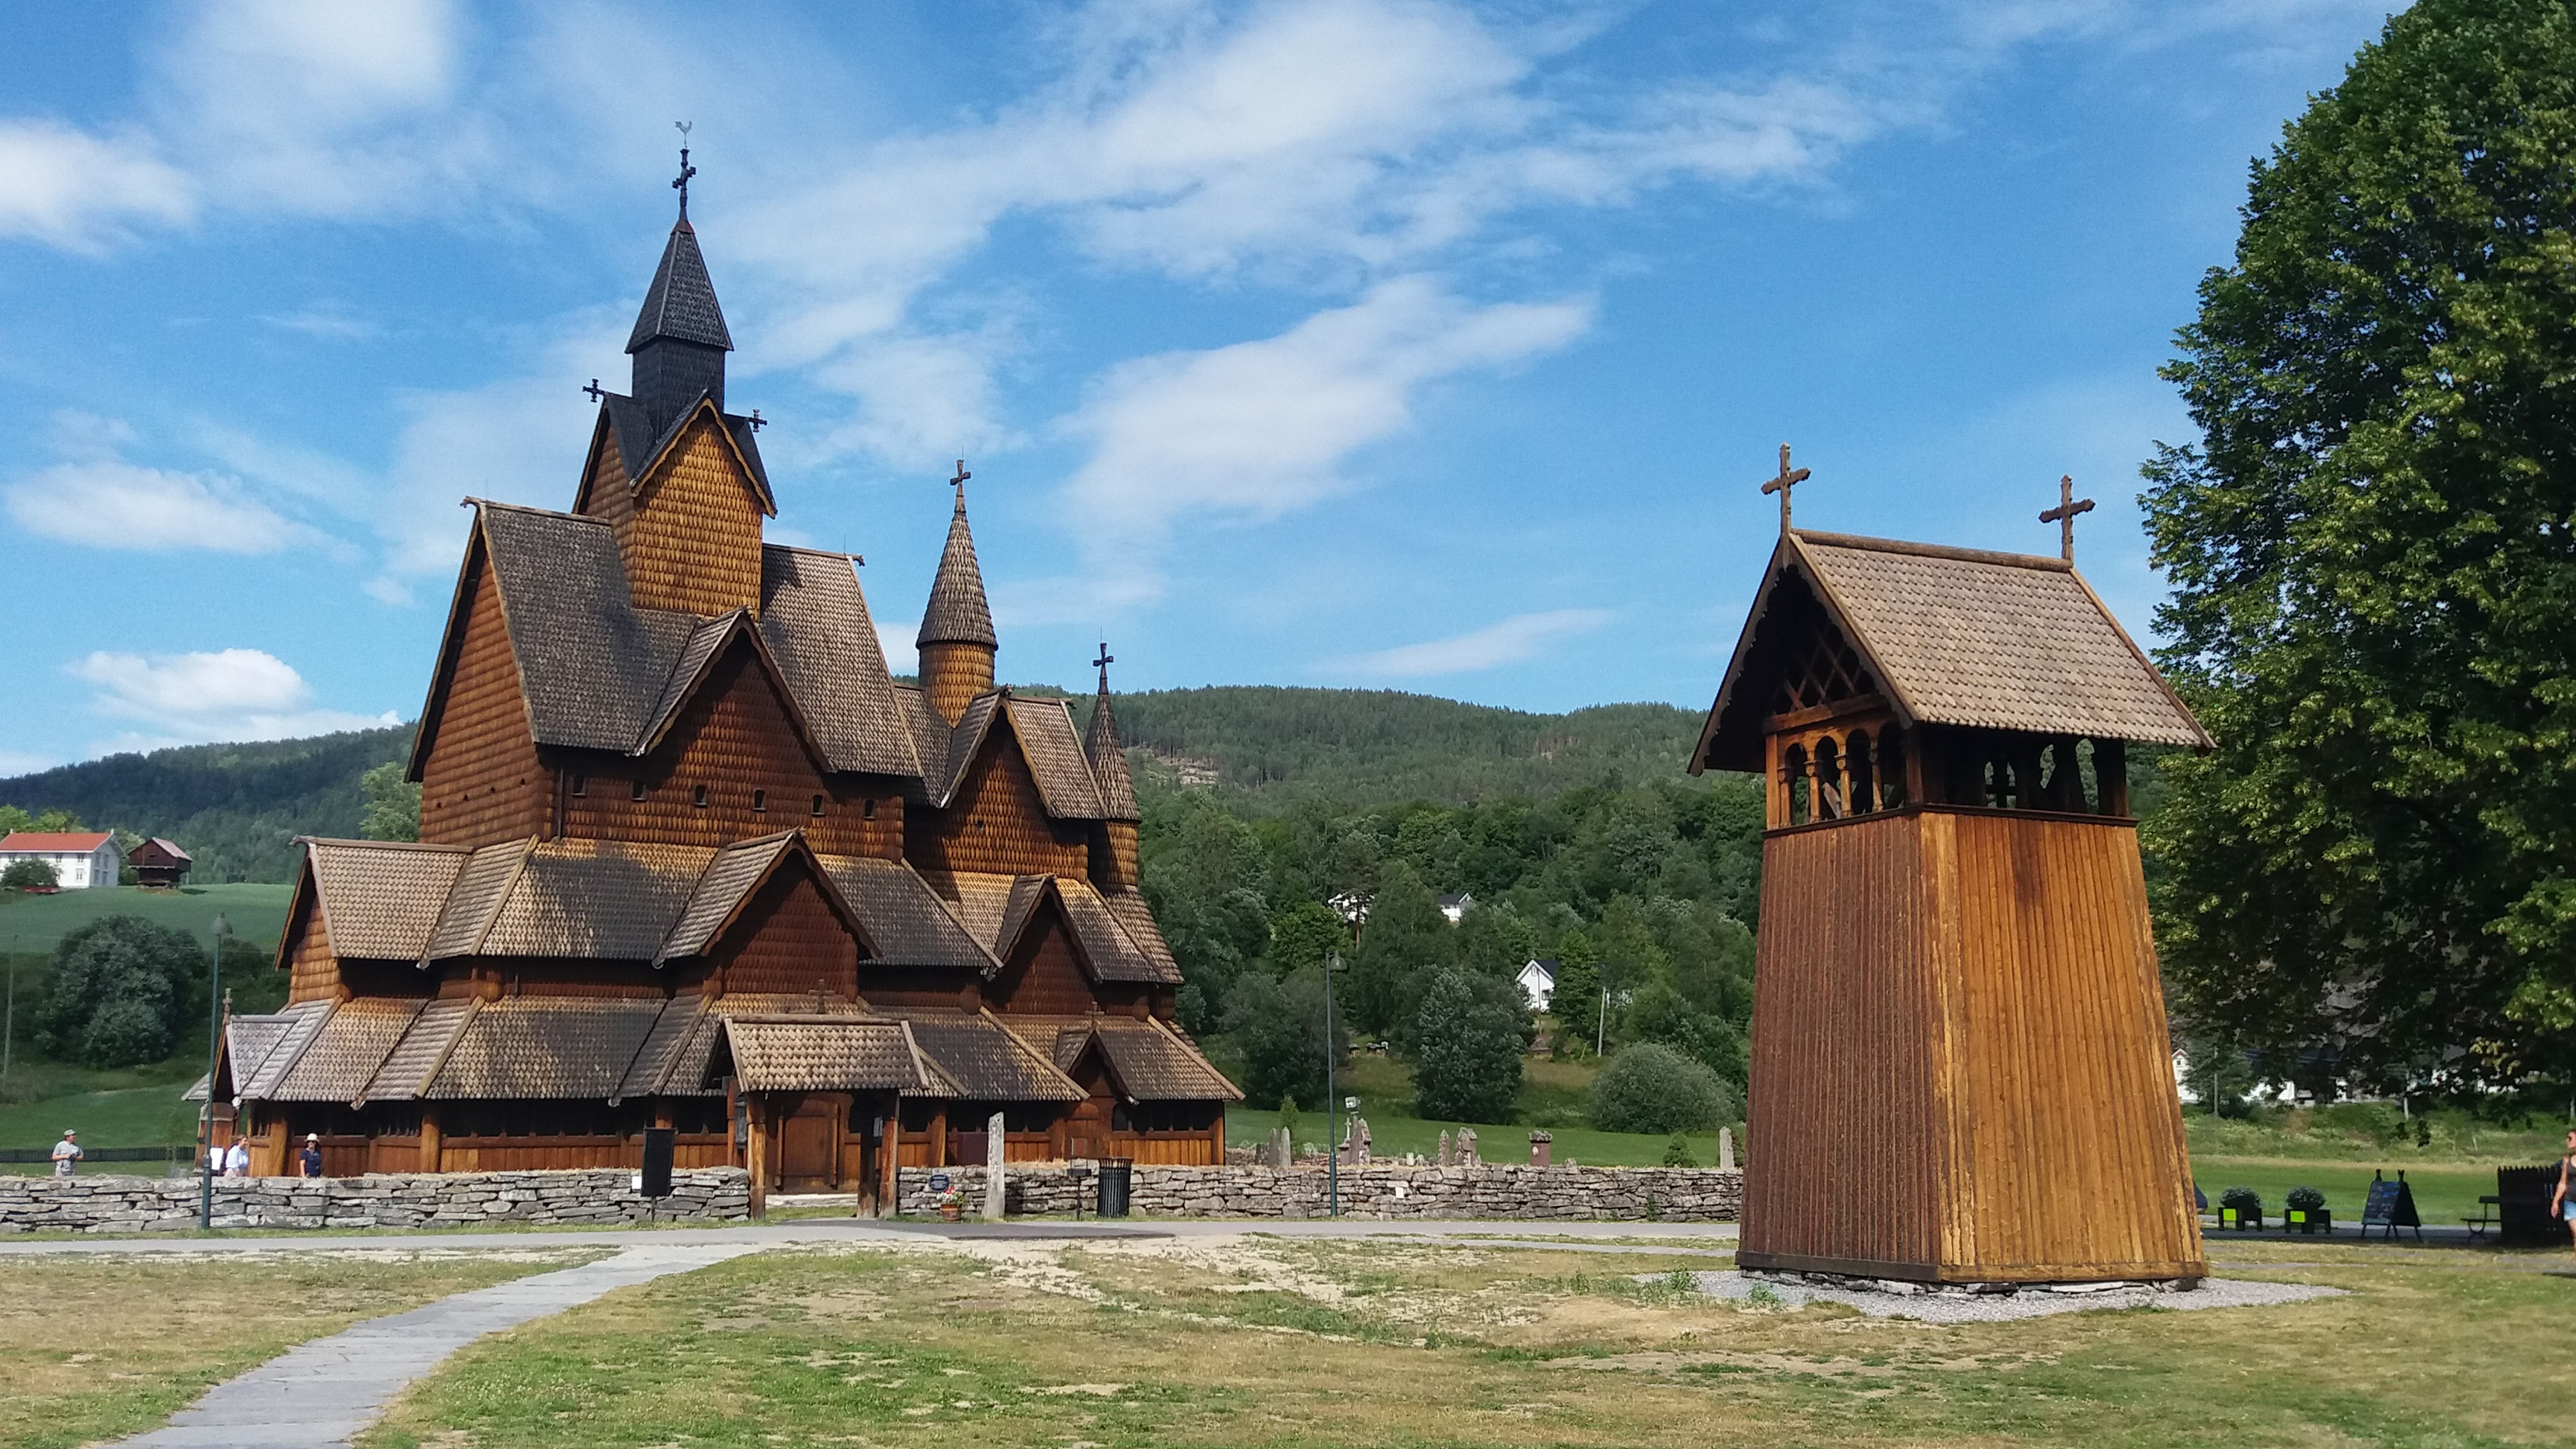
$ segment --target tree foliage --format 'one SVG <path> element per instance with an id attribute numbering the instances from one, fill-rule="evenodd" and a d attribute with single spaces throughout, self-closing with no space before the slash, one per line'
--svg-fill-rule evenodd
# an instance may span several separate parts
<path id="1" fill-rule="evenodd" d="M 33 1017 L 38 1046 L 52 1057 L 95 1068 L 123 1067 L 161 1061 L 169 1056 L 188 1012 L 188 984 L 205 987 L 205 952 L 189 934 L 133 915 L 112 915 L 90 922 L 66 934 L 58 945 L 46 991 Z"/>
<path id="2" fill-rule="evenodd" d="M 1306 968 L 1278 982 L 1261 973 L 1239 981 L 1228 1002 L 1224 1025 L 1244 1056 L 1246 1079 L 1241 1085 L 1249 1102 L 1257 1106 L 1295 1101 L 1328 1102 L 1326 1083 L 1328 1049 L 1347 1056 L 1349 1036 L 1336 1009 L 1329 1049 L 1322 970 Z"/>
<path id="3" fill-rule="evenodd" d="M 390 760 L 366 770 L 359 778 L 366 806 L 360 828 L 365 839 L 407 842 L 418 841 L 421 821 L 422 785 L 407 779 L 404 762 Z"/>
<path id="4" fill-rule="evenodd" d="M 59 873 L 52 861 L 31 857 L 11 861 L 5 868 L 0 868 L 0 888 L 20 890 L 50 888 L 59 884 Z"/>
<path id="5" fill-rule="evenodd" d="M 2167 873 L 2158 926 L 2183 1016 L 2286 1061 L 2323 1058 L 2364 1083 L 2499 1081 L 2569 1066 L 2576 1009 L 2576 356 L 2576 21 L 2564 0 L 2427 0 L 2398 17 L 2255 167 L 2234 264 L 2209 274 L 2167 377 L 2181 387 L 2202 441 L 2160 451 L 2146 496 L 2156 560 L 2173 583 L 2165 661 L 2218 742 L 2213 754 L 2169 759 L 2171 798 L 2147 837 Z"/>
<path id="6" fill-rule="evenodd" d="M 1412 1034 L 1416 1115 L 1431 1120 L 1498 1123 L 1511 1121 L 1522 1082 L 1522 1061 L 1531 1037 L 1525 1001 L 1516 986 L 1487 974 L 1445 969 L 1432 975 L 1423 989 Z"/>
<path id="7" fill-rule="evenodd" d="M 1737 1119 L 1742 1107 L 1737 1093 L 1708 1067 L 1663 1044 L 1643 1043 L 1617 1051 L 1603 1066 L 1593 1084 L 1588 1115 L 1593 1126 L 1610 1131 L 1667 1134 L 1709 1129 Z"/>
<path id="8" fill-rule="evenodd" d="M 78 815 L 66 809 L 56 808 L 33 811 L 14 805 L 0 804 L 0 836 L 19 831 L 50 833 L 80 831 L 83 827 Z"/>

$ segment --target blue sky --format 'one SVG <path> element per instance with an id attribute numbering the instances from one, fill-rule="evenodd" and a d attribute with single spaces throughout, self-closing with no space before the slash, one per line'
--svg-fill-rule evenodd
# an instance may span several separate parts
<path id="1" fill-rule="evenodd" d="M 0 562 L 17 615 L 0 645 L 0 775 L 130 747 L 306 733 L 417 713 L 474 495 L 566 508 L 591 426 L 590 378 L 623 387 L 623 341 L 671 219 L 676 118 L 695 123 L 693 216 L 733 331 L 730 404 L 761 409 L 783 540 L 853 551 L 896 667 L 905 670 L 960 455 L 1011 681 L 1081 684 L 1095 639 L 1110 639 L 1122 690 L 1245 682 L 1402 688 L 1533 709 L 1711 697 L 1778 522 L 1758 487 L 1785 439 L 1815 476 L 1796 496 L 1802 525 L 2046 553 L 2059 474 L 2101 504 L 2079 527 L 2079 564 L 2135 631 L 2159 598 L 2135 510 L 2138 463 L 2189 425 L 2156 373 L 2204 268 L 2228 259 L 2248 163 L 2382 25 L 2389 6 L 2300 0 L 1936 4 L 1206 3 L 669 6 L 259 3 L 93 6 L 63 2 L 0 9 L 0 395 L 17 437 L 0 455 Z"/>

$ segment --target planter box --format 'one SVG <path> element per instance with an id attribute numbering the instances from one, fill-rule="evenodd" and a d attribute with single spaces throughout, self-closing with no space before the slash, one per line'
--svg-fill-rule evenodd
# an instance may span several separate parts
<path id="1" fill-rule="evenodd" d="M 2219 1212 L 2219 1224 L 2222 1229 L 2257 1230 L 2263 1226 L 2264 1218 L 2260 1211 L 2245 1211 L 2221 1205 Z"/>
<path id="2" fill-rule="evenodd" d="M 2331 1209 L 2290 1209 L 2285 1212 L 2284 1230 L 2294 1230 L 2304 1234 L 2331 1233 Z"/>

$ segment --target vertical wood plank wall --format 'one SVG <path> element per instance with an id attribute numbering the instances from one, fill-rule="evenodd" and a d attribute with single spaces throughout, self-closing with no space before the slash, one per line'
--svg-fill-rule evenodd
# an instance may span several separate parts
<path id="1" fill-rule="evenodd" d="M 799 994 L 821 987 L 846 1000 L 858 996 L 858 943 L 824 899 L 821 886 L 800 866 L 782 870 L 765 883 L 714 952 L 717 978 L 725 992 Z"/>
<path id="2" fill-rule="evenodd" d="M 1756 1265 L 1964 1282 L 2203 1275 L 2202 1260 L 2134 833 L 2129 824 L 1932 808 L 1777 833 L 1766 839 L 1753 1047 L 1748 1179 L 1741 1261 Z"/>
<path id="3" fill-rule="evenodd" d="M 423 770 L 420 839 L 426 842 L 478 846 L 535 835 L 545 828 L 554 781 L 538 760 L 503 619 L 496 577 L 476 545 L 468 615 L 450 693 Z"/>

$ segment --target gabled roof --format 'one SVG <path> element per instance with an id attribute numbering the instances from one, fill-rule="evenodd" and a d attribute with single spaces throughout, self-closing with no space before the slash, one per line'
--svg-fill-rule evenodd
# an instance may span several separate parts
<path id="1" fill-rule="evenodd" d="M 1103 818 L 1101 795 L 1064 700 L 1012 697 L 1008 699 L 1008 717 L 1048 814 L 1056 819 L 1093 820 Z"/>
<path id="2" fill-rule="evenodd" d="M 746 1091 L 894 1091 L 907 1095 L 934 1094 L 940 1085 L 905 1023 L 896 1020 L 847 1016 L 764 1016 L 727 1014 L 719 1021 L 715 1050 L 705 1070 L 708 1075 L 733 1075 Z"/>
<path id="3" fill-rule="evenodd" d="M 947 878 L 959 897 L 959 915 L 986 940 L 995 958 L 1006 961 L 1037 924 L 1049 902 L 1066 925 L 1080 966 L 1094 981 L 1176 985 L 1182 977 L 1140 894 L 1128 889 L 1101 890 L 1085 879 L 1047 875 L 1013 877 L 957 872 Z"/>
<path id="4" fill-rule="evenodd" d="M 924 966 L 974 970 L 988 977 L 998 973 L 1000 964 L 907 863 L 868 857 L 824 855 L 816 857 L 864 927 L 874 962 L 893 966 Z"/>
<path id="5" fill-rule="evenodd" d="M 113 840 L 113 833 L 13 831 L 0 839 L 0 852 L 88 853 Z"/>
<path id="6" fill-rule="evenodd" d="M 441 1066 L 419 1093 L 424 1099 L 611 1099 L 618 1094 L 630 1067 L 665 1010 L 663 1000 L 519 996 L 483 1003 L 467 1020 Z"/>
<path id="7" fill-rule="evenodd" d="M 983 1102 L 1069 1102 L 1082 1100 L 1089 1094 L 1054 1065 L 1053 1061 L 1006 1028 L 988 1012 L 969 1015 L 954 1011 L 903 1011 L 888 1014 L 907 1022 L 913 1039 L 936 1074 L 932 1094 Z"/>
<path id="8" fill-rule="evenodd" d="M 364 1089 L 365 1101 L 404 1101 L 418 1098 L 441 1069 L 481 1003 L 473 998 L 434 999 L 426 1003 Z"/>
<path id="9" fill-rule="evenodd" d="M 1137 822 L 1141 817 L 1123 747 L 1116 727 L 1104 662 L 1101 667 L 1099 689 L 1083 743 L 1084 754 L 1098 792 L 1103 819 Z"/>
<path id="10" fill-rule="evenodd" d="M 1806 642 L 1778 637 L 1781 627 L 1806 630 L 1806 610 L 1838 629 L 1858 655 L 1877 690 L 1902 722 L 2114 738 L 2206 749 L 2211 742 L 2196 720 L 2070 564 L 2056 558 L 1988 552 L 1796 530 L 1778 544 L 1690 767 L 1760 771 L 1763 721 L 1773 714 L 1786 652 Z"/>
<path id="11" fill-rule="evenodd" d="M 789 830 L 723 847 L 714 854 L 651 961 L 657 967 L 670 960 L 705 953 L 735 921 L 756 890 L 790 857 L 801 860 L 825 898 L 871 959 L 879 955 L 863 917 L 856 913 L 820 860 L 807 845 L 801 831 Z"/>
<path id="12" fill-rule="evenodd" d="M 415 961 L 425 954 L 454 887 L 474 853 L 464 847 L 397 842 L 357 841 L 301 837 L 306 856 L 297 894 L 310 891 L 335 957 Z"/>
<path id="13" fill-rule="evenodd" d="M 234 1074 L 235 1094 L 244 1098 L 265 1099 L 273 1097 L 278 1087 L 323 1030 L 337 1005 L 328 999 L 293 1003 L 284 1007 L 270 1019 L 286 1021 L 286 1030 L 255 1065 L 241 1065 Z M 253 1018 L 235 1017 L 235 1022 L 247 1022 Z"/>
<path id="14" fill-rule="evenodd" d="M 437 921 L 419 955 L 422 963 L 452 957 L 481 954 L 483 945 L 534 844 L 533 839 L 497 843 L 473 851 L 443 903 Z"/>
<path id="15" fill-rule="evenodd" d="M 174 842 L 162 837 L 149 837 L 136 849 L 140 850 L 144 846 L 156 847 L 182 863 L 192 863 L 192 857 Z"/>
<path id="16" fill-rule="evenodd" d="M 708 997 L 692 995 L 674 998 L 666 1003 L 629 1067 L 616 1095 L 621 1099 L 702 1092 L 704 1067 L 714 1039 L 714 1018 L 710 1015 Z"/>
<path id="17" fill-rule="evenodd" d="M 426 1002 L 416 999 L 359 997 L 340 1003 L 326 1014 L 319 1027 L 274 1085 L 256 1095 L 268 1100 L 349 1103 L 362 1100 L 378 1072 L 409 1029 Z"/>
<path id="18" fill-rule="evenodd" d="M 666 338 L 730 351 L 733 347 L 692 226 L 684 217 L 672 230 L 625 350 L 631 355 L 655 339 Z"/>
<path id="19" fill-rule="evenodd" d="M 835 770 L 918 778 L 925 773 L 912 724 L 901 706 L 851 556 L 768 544 L 763 550 L 762 608 L 758 627 L 772 659 L 803 708 L 809 726 Z"/>
<path id="20" fill-rule="evenodd" d="M 952 520 L 916 642 L 918 646 L 957 642 L 997 649 L 998 645 L 968 523 L 962 485 L 958 489 Z"/>

